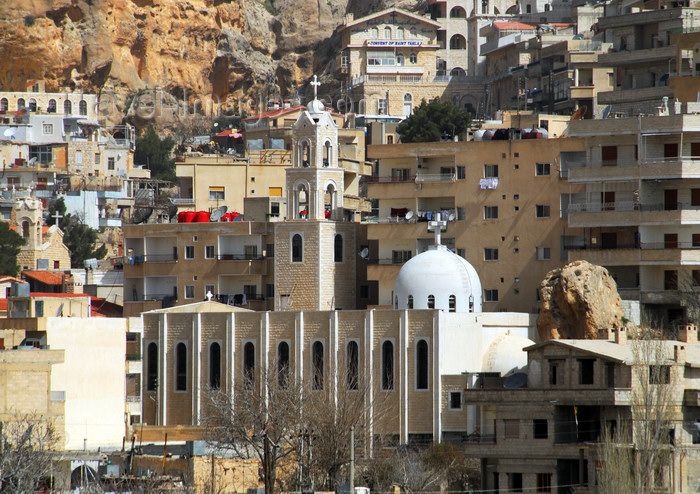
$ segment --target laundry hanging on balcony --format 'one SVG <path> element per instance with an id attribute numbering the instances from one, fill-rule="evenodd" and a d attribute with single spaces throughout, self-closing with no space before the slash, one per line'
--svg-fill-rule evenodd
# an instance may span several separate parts
<path id="1" fill-rule="evenodd" d="M 479 184 L 481 189 L 496 189 L 498 185 L 498 178 L 484 178 L 480 179 Z"/>

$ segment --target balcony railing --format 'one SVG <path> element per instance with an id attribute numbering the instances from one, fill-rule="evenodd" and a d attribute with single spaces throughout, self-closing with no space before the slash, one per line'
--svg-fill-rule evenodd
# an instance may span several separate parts
<path id="1" fill-rule="evenodd" d="M 587 203 L 569 204 L 567 208 L 567 213 L 586 212 L 618 211 L 629 211 L 638 210 L 643 212 L 662 211 L 695 210 L 700 210 L 700 205 L 695 205 L 687 203 L 677 202 L 673 208 L 663 203 L 638 203 L 634 201 L 621 201 L 619 202 L 593 203 Z"/>
<path id="2" fill-rule="evenodd" d="M 400 215 L 391 215 L 387 217 L 381 216 L 375 216 L 367 217 L 362 219 L 362 223 L 377 223 L 381 224 L 402 223 L 412 224 L 419 222 L 427 222 L 436 219 L 438 214 L 440 214 L 442 219 L 449 222 L 457 220 L 454 209 L 446 210 L 419 210 L 407 219 L 404 215 L 408 212 L 407 208 L 404 213 Z"/>
<path id="3" fill-rule="evenodd" d="M 407 175 L 403 176 L 368 176 L 364 177 L 365 183 L 398 183 L 415 182 L 416 179 L 416 175 Z"/>
<path id="4" fill-rule="evenodd" d="M 415 177 L 415 183 L 432 182 L 456 182 L 456 174 L 420 174 Z"/>
<path id="5" fill-rule="evenodd" d="M 144 262 L 174 262 L 178 260 L 178 256 L 174 254 L 147 254 L 145 255 L 140 255 L 124 256 L 123 260 L 123 264 L 138 265 Z"/>
<path id="6" fill-rule="evenodd" d="M 230 254 L 222 253 L 217 256 L 217 260 L 261 260 L 265 259 L 265 256 L 256 254 Z"/>

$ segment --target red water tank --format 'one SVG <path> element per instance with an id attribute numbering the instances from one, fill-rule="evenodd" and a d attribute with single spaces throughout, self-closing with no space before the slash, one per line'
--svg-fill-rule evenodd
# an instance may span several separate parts
<path id="1" fill-rule="evenodd" d="M 183 221 L 184 223 L 188 223 L 193 222 L 196 214 L 196 212 L 192 211 L 185 211 L 183 217 Z"/>
<path id="2" fill-rule="evenodd" d="M 198 211 L 196 213 L 193 221 L 196 222 L 209 222 L 210 220 L 210 215 L 211 214 L 206 211 Z"/>

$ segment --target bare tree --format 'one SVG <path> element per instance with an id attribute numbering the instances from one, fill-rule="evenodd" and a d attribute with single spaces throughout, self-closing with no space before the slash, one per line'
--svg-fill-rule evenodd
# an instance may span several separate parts
<path id="1" fill-rule="evenodd" d="M 622 421 L 619 431 L 608 431 L 597 449 L 601 465 L 598 476 L 603 492 L 632 492 L 648 494 L 658 485 L 662 484 L 670 466 L 673 448 L 671 431 L 675 414 L 682 401 L 682 389 L 675 385 L 678 378 L 669 346 L 661 339 L 661 332 L 645 329 L 641 329 L 636 340 L 630 341 L 632 352 L 632 384 L 630 416 L 626 423 Z"/>
<path id="2" fill-rule="evenodd" d="M 245 383 L 237 388 L 233 396 L 221 391 L 213 391 L 210 395 L 209 415 L 204 419 L 209 441 L 220 449 L 231 451 L 242 458 L 256 458 L 261 462 L 266 494 L 274 494 L 277 480 L 276 475 L 278 465 L 283 460 L 293 455 L 298 449 L 298 434 L 299 426 L 302 422 L 302 401 L 303 397 L 300 387 L 293 385 L 277 372 L 260 372 L 258 376 L 247 376 Z"/>
<path id="3" fill-rule="evenodd" d="M 50 484 L 51 467 L 52 457 L 56 451 L 59 444 L 59 437 L 52 421 L 35 413 L 25 413 L 0 422 L 0 492 L 34 492 L 45 484 Z"/>

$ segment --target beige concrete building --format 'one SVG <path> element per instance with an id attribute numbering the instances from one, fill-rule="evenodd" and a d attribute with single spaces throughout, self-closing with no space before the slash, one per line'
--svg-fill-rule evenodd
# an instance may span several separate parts
<path id="1" fill-rule="evenodd" d="M 670 460 L 654 474 L 656 487 L 666 492 L 697 492 L 700 487 L 700 434 L 697 425 L 700 416 L 698 376 L 700 346 L 697 342 L 697 326 L 680 328 L 677 341 L 627 341 L 624 329 L 601 340 L 549 340 L 527 348 L 528 362 L 526 371 L 517 378 L 503 379 L 486 375 L 479 376 L 477 389 L 466 389 L 464 399 L 479 409 L 478 432 L 464 445 L 466 454 L 482 458 L 482 489 L 498 492 L 567 492 L 594 493 L 601 492 L 598 479 L 605 462 L 600 456 L 600 444 L 611 431 L 624 431 L 630 434 L 628 443 L 619 447 L 629 447 L 637 455 L 644 446 L 643 431 L 647 417 L 668 419 L 669 428 L 656 448 L 667 448 Z M 649 411 L 643 400 L 654 398 L 653 407 L 667 407 L 665 412 Z M 669 386 L 665 391 L 657 391 L 658 386 Z"/>
<path id="2" fill-rule="evenodd" d="M 537 313 L 539 304 L 537 287 L 548 271 L 566 263 L 568 249 L 583 242 L 582 230 L 567 224 L 561 202 L 572 191 L 583 190 L 581 186 L 571 186 L 560 174 L 563 164 L 586 150 L 583 139 L 524 139 L 369 146 L 368 157 L 377 161 L 376 174 L 368 180 L 368 196 L 379 201 L 376 215 L 362 222 L 367 228 L 367 259 L 359 261 L 366 266 L 369 284 L 358 289 L 366 295 L 368 304 L 391 305 L 394 281 L 402 263 L 426 249 L 431 242 L 426 223 L 440 214 L 448 222 L 443 234 L 443 243 L 474 265 L 482 280 L 485 311 L 517 311 Z"/>

